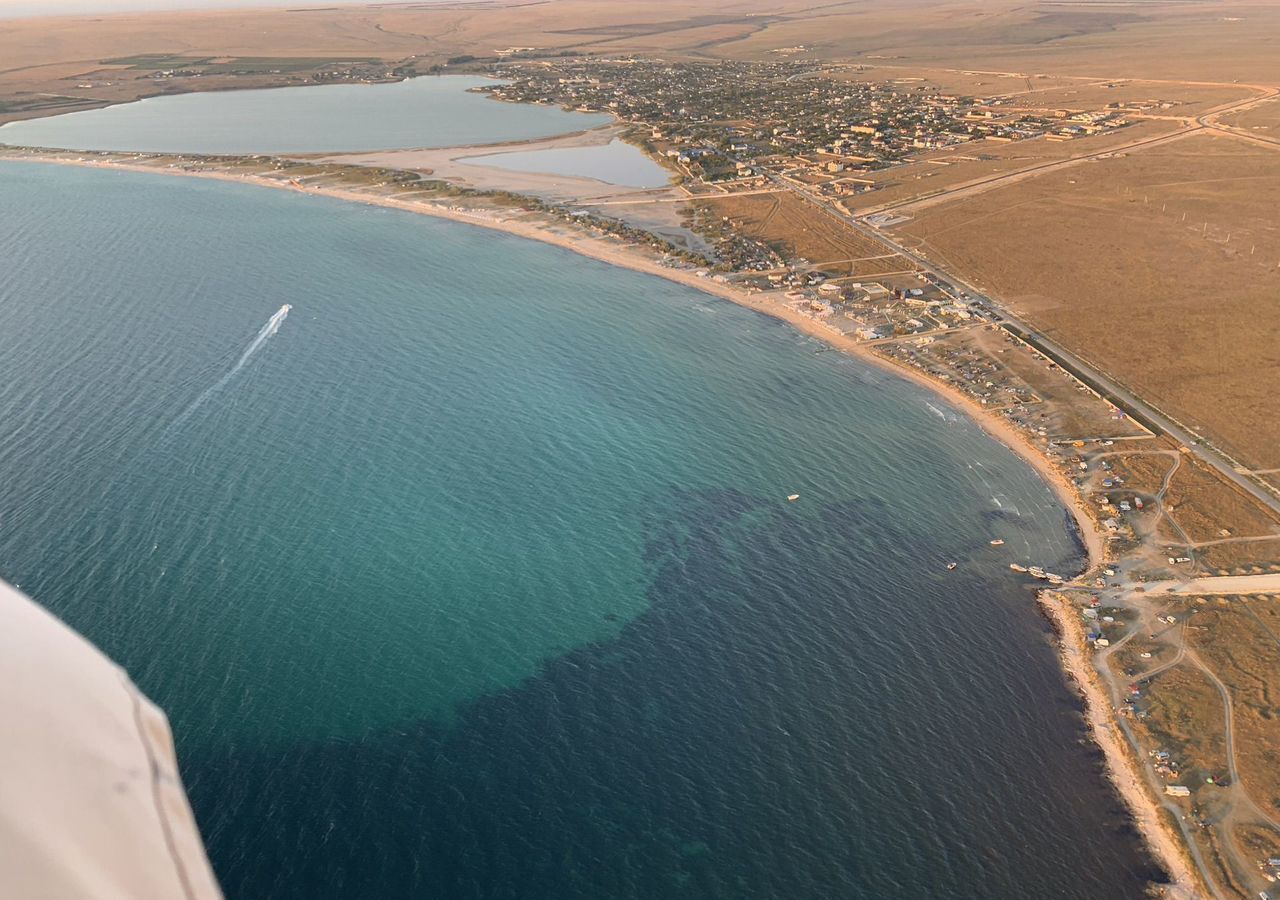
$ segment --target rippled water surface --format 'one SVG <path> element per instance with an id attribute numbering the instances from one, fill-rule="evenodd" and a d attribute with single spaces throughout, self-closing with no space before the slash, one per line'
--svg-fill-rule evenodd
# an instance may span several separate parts
<path id="1" fill-rule="evenodd" d="M 171 715 L 185 777 L 217 871 L 233 900 L 261 898 L 1121 898 L 1138 896 L 1148 869 L 1084 739 L 1076 702 L 1057 669 L 1044 623 L 1006 565 L 1015 556 L 1068 568 L 1079 553 L 1051 492 L 1012 455 L 916 388 L 814 344 L 774 321 L 678 286 L 529 242 L 413 215 L 225 183 L 7 162 L 0 167 L 0 571 L 111 653 Z"/>

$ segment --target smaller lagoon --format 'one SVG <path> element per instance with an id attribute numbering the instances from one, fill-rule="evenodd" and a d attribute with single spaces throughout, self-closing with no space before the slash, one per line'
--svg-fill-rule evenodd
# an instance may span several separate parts
<path id="1" fill-rule="evenodd" d="M 557 148 L 501 153 L 465 158 L 463 162 L 520 172 L 588 178 L 619 186 L 647 189 L 665 187 L 671 182 L 669 173 L 645 155 L 638 147 L 616 139 L 607 144 L 582 147 Z"/>
<path id="2" fill-rule="evenodd" d="M 499 103 L 469 89 L 494 82 L 479 76 L 427 76 L 395 83 L 331 85 L 179 94 L 0 126 L 0 143 L 69 149 L 218 154 L 352 152 L 365 150 L 444 147 L 542 138 L 597 127 L 612 120 L 608 115 L 572 112 L 549 106 Z"/>

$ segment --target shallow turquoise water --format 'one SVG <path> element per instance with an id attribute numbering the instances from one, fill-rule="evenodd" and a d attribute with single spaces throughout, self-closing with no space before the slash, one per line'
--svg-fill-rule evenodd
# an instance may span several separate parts
<path id="1" fill-rule="evenodd" d="M 919 389 L 817 346 L 778 323 L 691 290 L 518 239 L 394 211 L 214 182 L 16 163 L 0 165 L 0 424 L 0 571 L 116 657 L 170 714 L 184 772 L 216 868 L 231 898 L 522 898 L 1135 897 L 1150 870 L 1084 742 L 1077 704 L 1056 667 L 1045 626 L 1006 562 L 1016 555 L 1067 569 L 1078 552 L 1051 491 L 1011 454 Z M 236 370 L 268 319 L 286 302 L 293 310 Z"/>
<path id="2" fill-rule="evenodd" d="M 538 138 L 596 127 L 613 120 L 608 115 L 573 112 L 550 106 L 499 103 L 467 90 L 493 81 L 479 76 L 420 77 L 396 83 L 333 85 L 178 94 L 0 126 L 0 143 L 84 150 L 111 150 L 227 154 L 339 151 L 452 146 Z"/>
<path id="3" fill-rule="evenodd" d="M 500 153 L 465 158 L 465 162 L 516 171 L 567 175 L 594 179 L 615 185 L 643 188 L 665 187 L 670 181 L 670 173 L 645 155 L 639 148 L 620 140 L 613 140 L 607 144 L 585 147 L 558 148 Z"/>

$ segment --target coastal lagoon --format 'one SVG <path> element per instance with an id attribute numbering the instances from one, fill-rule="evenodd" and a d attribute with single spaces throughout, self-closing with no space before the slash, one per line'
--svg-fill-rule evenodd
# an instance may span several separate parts
<path id="1" fill-rule="evenodd" d="M 188 789 L 217 871 L 231 900 L 387 898 L 1127 898 L 1138 896 L 1150 866 L 1103 776 L 1029 590 L 1006 567 L 1013 558 L 1071 570 L 1080 553 L 1052 491 L 1014 455 L 923 390 L 821 346 L 773 320 L 667 281 L 613 268 L 546 245 L 402 212 L 228 183 L 27 163 L 0 163 L 0 378 L 0 572 L 111 654 L 170 715 Z"/>
<path id="2" fill-rule="evenodd" d="M 332 85 L 177 94 L 0 126 L 0 143 L 81 150 L 108 150 L 215 154 L 283 153 L 441 147 L 535 139 L 597 127 L 612 121 L 611 116 L 567 111 L 551 106 L 499 103 L 470 89 L 495 82 L 481 76 L 426 76 L 393 83 Z"/>
<path id="3" fill-rule="evenodd" d="M 650 189 L 668 186 L 672 174 L 650 159 L 641 149 L 621 140 L 615 139 L 606 144 L 582 147 L 572 147 L 498 153 L 464 158 L 459 161 L 514 171 L 583 177 L 621 186 Z"/>

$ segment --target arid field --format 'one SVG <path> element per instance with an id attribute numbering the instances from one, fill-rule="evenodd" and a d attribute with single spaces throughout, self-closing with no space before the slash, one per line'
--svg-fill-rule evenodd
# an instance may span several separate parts
<path id="1" fill-rule="evenodd" d="M 694 204 L 706 210 L 708 215 L 728 218 L 739 232 L 768 244 L 787 257 L 800 257 L 832 274 L 871 277 L 914 269 L 914 265 L 903 256 L 890 253 L 880 244 L 845 226 L 831 215 L 789 193 L 769 193 L 725 198 L 698 199 Z"/>
<path id="2" fill-rule="evenodd" d="M 968 274 L 978 285 L 1002 298 L 1059 340 L 1198 430 L 1213 436 L 1242 461 L 1256 469 L 1280 466 L 1280 320 L 1269 312 L 1280 289 L 1280 164 L 1276 152 L 1222 137 L 1195 135 L 1157 147 L 1083 164 L 930 207 L 898 229 L 934 260 Z"/>

